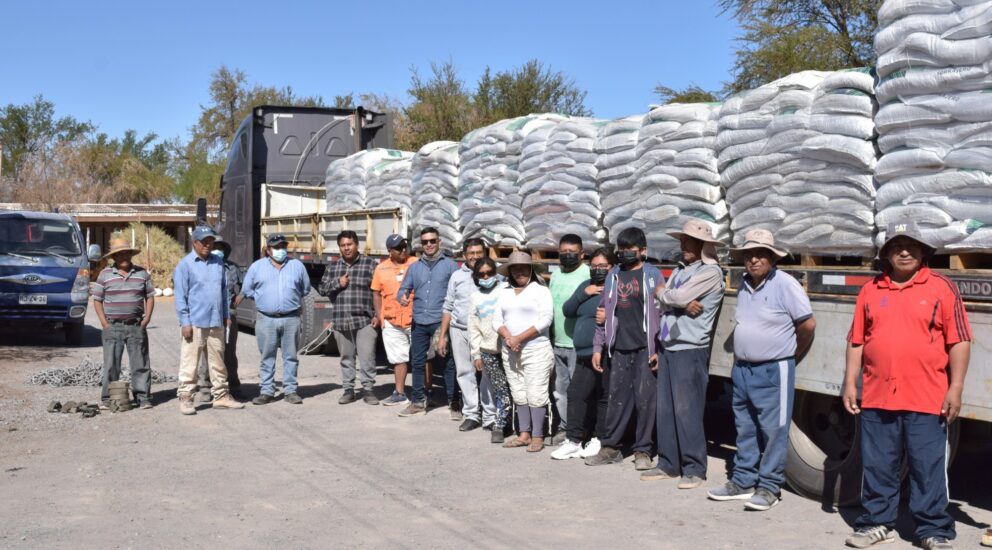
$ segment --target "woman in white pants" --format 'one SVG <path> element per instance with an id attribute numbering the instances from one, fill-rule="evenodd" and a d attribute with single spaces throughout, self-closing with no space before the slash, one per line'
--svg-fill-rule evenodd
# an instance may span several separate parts
<path id="1" fill-rule="evenodd" d="M 503 339 L 502 356 L 512 398 L 516 406 L 519 429 L 519 436 L 503 445 L 508 448 L 527 446 L 528 452 L 539 452 L 544 448 L 543 438 L 546 409 L 549 402 L 548 390 L 550 374 L 554 366 L 554 358 L 548 332 L 553 316 L 553 306 L 550 292 L 536 271 L 540 266 L 533 263 L 530 254 L 518 251 L 511 254 L 508 261 L 499 268 L 500 273 L 508 278 L 509 286 L 501 290 L 493 317 L 493 326 Z"/>

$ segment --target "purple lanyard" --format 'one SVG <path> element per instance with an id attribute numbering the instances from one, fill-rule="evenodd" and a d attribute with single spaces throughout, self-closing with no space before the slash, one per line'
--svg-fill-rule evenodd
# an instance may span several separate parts
<path id="1" fill-rule="evenodd" d="M 664 341 L 670 333 L 669 327 L 665 321 L 664 317 L 668 316 L 672 314 L 672 311 L 666 310 L 663 315 L 662 324 L 662 329 L 661 340 Z M 674 282 L 674 289 L 679 289 L 683 285 L 685 281 L 679 278 Z M 680 278 L 685 271 L 679 273 Z"/>

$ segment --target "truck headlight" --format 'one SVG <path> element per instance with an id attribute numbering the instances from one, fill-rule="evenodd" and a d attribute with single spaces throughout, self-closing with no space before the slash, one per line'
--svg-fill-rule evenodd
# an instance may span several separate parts
<path id="1" fill-rule="evenodd" d="M 90 273 L 88 269 L 82 268 L 78 270 L 78 271 L 71 290 L 71 300 L 74 302 L 84 302 L 88 301 L 89 295 Z"/>

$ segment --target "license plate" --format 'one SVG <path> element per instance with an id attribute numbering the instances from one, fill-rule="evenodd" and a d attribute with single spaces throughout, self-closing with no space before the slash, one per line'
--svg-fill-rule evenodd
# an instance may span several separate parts
<path id="1" fill-rule="evenodd" d="M 19 295 L 19 299 L 18 303 L 21 305 L 43 305 L 47 304 L 48 295 L 40 294 L 23 294 Z"/>

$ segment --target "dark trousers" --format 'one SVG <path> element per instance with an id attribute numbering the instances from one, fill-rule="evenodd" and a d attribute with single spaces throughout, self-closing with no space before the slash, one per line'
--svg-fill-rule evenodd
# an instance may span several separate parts
<path id="1" fill-rule="evenodd" d="M 604 387 L 605 373 L 596 372 L 592 367 L 591 356 L 578 356 L 567 392 L 567 417 L 573 420 L 567 425 L 566 432 L 568 439 L 578 442 L 584 440 L 589 433 L 602 440 L 607 437 L 606 425 L 608 404 L 608 395 Z"/>
<path id="2" fill-rule="evenodd" d="M 647 347 L 632 351 L 614 350 L 609 361 L 608 389 L 608 402 L 606 426 L 607 437 L 601 442 L 604 447 L 618 448 L 632 416 L 636 413 L 636 431 L 633 451 L 651 454 L 656 414 L 656 376 L 648 364 L 648 356 Z"/>
<path id="3" fill-rule="evenodd" d="M 905 454 L 909 472 L 909 508 L 916 522 L 916 535 L 921 539 L 933 536 L 955 539 L 955 524 L 947 510 L 948 502 L 946 469 L 947 465 L 947 426 L 944 418 L 937 415 L 911 412 L 874 409 L 863 409 L 861 413 L 861 446 L 863 466 L 862 505 L 864 510 L 856 523 L 857 527 L 885 526 L 893 529 L 897 518 L 901 481 L 900 476 L 902 459 Z"/>
<path id="4" fill-rule="evenodd" d="M 151 401 L 151 374 L 149 356 L 149 349 L 146 330 L 138 324 L 123 324 L 111 322 L 110 326 L 102 332 L 104 362 L 102 376 L 101 401 L 109 402 L 109 383 L 120 380 L 121 370 L 121 362 L 124 351 L 127 351 L 131 376 L 130 387 L 133 394 L 140 402 Z"/>
<path id="5" fill-rule="evenodd" d="M 670 475 L 693 476 L 705 479 L 707 468 L 706 441 L 703 422 L 708 374 L 709 348 L 675 351 L 662 350 L 659 355 L 659 367 L 657 373 L 657 416 L 656 421 L 659 468 Z"/>
<path id="6" fill-rule="evenodd" d="M 413 322 L 411 330 L 410 365 L 412 376 L 412 396 L 415 403 L 425 401 L 425 367 L 433 336 L 440 326 L 440 322 L 429 324 L 420 324 Z M 453 356 L 450 349 L 444 358 L 435 355 L 434 361 L 435 373 L 439 366 L 443 369 L 443 373 L 449 405 L 458 399 L 458 388 L 456 382 L 456 371 Z"/>

